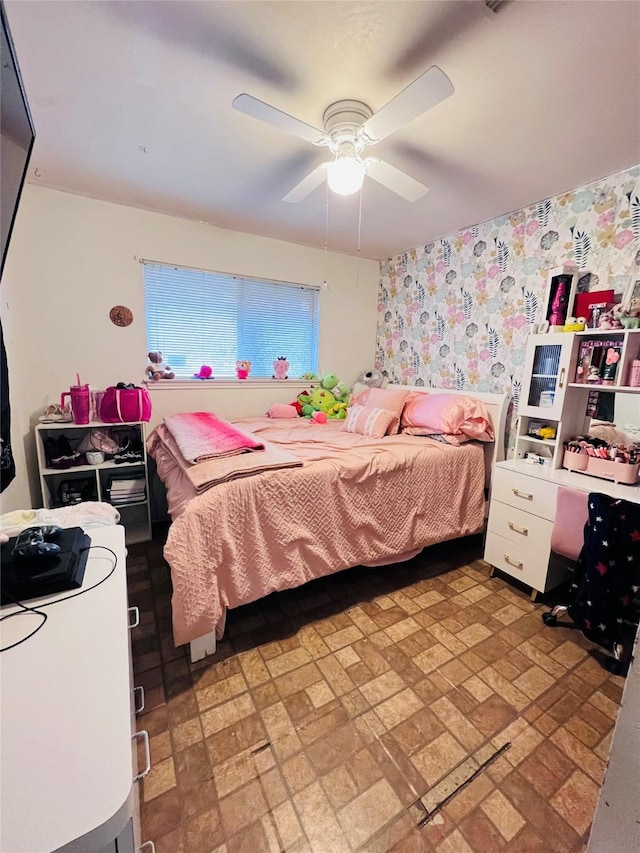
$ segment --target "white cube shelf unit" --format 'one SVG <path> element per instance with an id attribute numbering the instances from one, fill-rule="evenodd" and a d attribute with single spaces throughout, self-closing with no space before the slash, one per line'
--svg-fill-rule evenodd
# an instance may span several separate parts
<path id="1" fill-rule="evenodd" d="M 119 424 L 106 424 L 102 422 L 91 422 L 87 424 L 77 424 L 70 422 L 39 423 L 36 428 L 36 444 L 39 475 L 43 507 L 48 508 L 61 507 L 88 500 L 112 503 L 121 515 L 120 522 L 125 529 L 126 544 L 132 544 L 151 540 L 151 523 L 145 429 L 144 422 L 134 422 Z M 141 454 L 140 460 L 132 462 L 119 462 L 107 456 L 104 462 L 94 465 L 86 464 L 57 467 L 51 465 L 47 442 L 64 437 L 72 450 L 77 450 L 85 436 L 96 428 L 113 430 L 115 435 L 127 428 L 134 437 Z M 142 481 L 143 497 L 114 502 L 111 498 L 111 486 L 115 479 L 126 479 L 128 474 L 133 479 Z"/>

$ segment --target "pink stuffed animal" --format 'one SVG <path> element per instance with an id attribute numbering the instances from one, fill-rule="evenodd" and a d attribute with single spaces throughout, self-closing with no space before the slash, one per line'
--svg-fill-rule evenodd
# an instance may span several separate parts
<path id="1" fill-rule="evenodd" d="M 193 374 L 195 378 L 203 379 L 208 379 L 212 378 L 213 372 L 212 368 L 207 365 L 202 365 L 199 372 Z"/>
<path id="2" fill-rule="evenodd" d="M 272 378 L 279 380 L 286 380 L 288 377 L 288 372 L 290 364 L 286 358 L 280 355 L 273 363 L 273 368 L 274 372 Z"/>
<path id="3" fill-rule="evenodd" d="M 267 417 L 280 419 L 291 418 L 298 418 L 298 413 L 295 406 L 289 404 L 275 403 L 272 404 L 267 412 Z"/>
<path id="4" fill-rule="evenodd" d="M 238 379 L 247 379 L 251 368 L 251 361 L 247 360 L 237 360 L 236 363 L 236 371 Z"/>

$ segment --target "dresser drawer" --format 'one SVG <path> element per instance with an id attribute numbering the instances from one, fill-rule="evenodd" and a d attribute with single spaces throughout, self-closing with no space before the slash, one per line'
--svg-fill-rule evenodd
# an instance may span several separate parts
<path id="1" fill-rule="evenodd" d="M 524 545 L 532 552 L 548 555 L 550 548 L 550 541 L 553 525 L 552 521 L 492 499 L 488 522 L 488 530 L 518 544 Z"/>
<path id="2" fill-rule="evenodd" d="M 496 467 L 494 471 L 492 491 L 492 500 L 521 509 L 528 513 L 553 521 L 555 517 L 557 492 L 557 484 L 506 469 Z"/>
<path id="3" fill-rule="evenodd" d="M 518 544 L 489 531 L 486 538 L 484 558 L 490 564 L 536 590 L 542 592 L 546 591 L 549 557 L 548 550 L 543 554 L 531 550 L 527 544 Z"/>

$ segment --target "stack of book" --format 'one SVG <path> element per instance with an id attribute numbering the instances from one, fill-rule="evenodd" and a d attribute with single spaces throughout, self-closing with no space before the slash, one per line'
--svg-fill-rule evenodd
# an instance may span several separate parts
<path id="1" fill-rule="evenodd" d="M 110 488 L 110 502 L 116 506 L 144 501 L 146 493 L 144 476 L 139 477 L 117 478 L 113 477 Z"/>

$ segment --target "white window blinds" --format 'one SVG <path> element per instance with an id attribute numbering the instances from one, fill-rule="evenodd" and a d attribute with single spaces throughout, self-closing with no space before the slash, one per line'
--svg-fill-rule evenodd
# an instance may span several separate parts
<path id="1" fill-rule="evenodd" d="M 156 264 L 145 262 L 143 266 L 148 350 L 159 350 L 178 377 L 191 377 L 204 363 L 212 367 L 214 377 L 235 377 L 235 362 L 239 359 L 252 361 L 251 378 L 272 377 L 273 361 L 283 355 L 290 361 L 289 375 L 294 377 L 306 372 L 318 371 L 319 289 L 307 286 L 262 280 Z"/>

